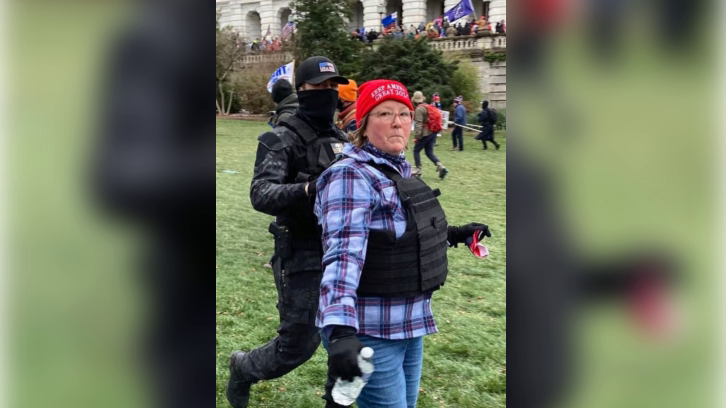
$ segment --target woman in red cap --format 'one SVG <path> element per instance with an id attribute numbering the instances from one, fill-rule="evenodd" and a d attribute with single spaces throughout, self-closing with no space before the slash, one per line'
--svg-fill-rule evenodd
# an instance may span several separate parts
<path id="1" fill-rule="evenodd" d="M 324 253 L 322 263 L 323 270 L 316 324 L 321 330 L 323 342 L 329 354 L 329 370 L 325 397 L 328 408 L 350 405 L 352 401 L 335 400 L 333 389 L 337 379 L 349 381 L 362 374 L 358 362 L 359 353 L 365 346 L 373 349 L 373 372 L 356 400 L 359 408 L 386 407 L 416 407 L 423 360 L 423 336 L 437 332 L 431 306 L 432 293 L 441 287 L 447 276 L 447 248 L 477 234 L 491 236 L 485 224 L 473 223 L 458 227 L 448 226 L 445 214 L 437 199 L 438 190 L 432 190 L 419 178 L 411 176 L 411 166 L 403 155 L 410 137 L 413 108 L 405 86 L 393 80 L 372 80 L 360 86 L 356 114 L 357 130 L 349 135 L 351 143 L 343 148 L 343 158 L 324 171 L 318 179 L 315 212 L 321 226 Z"/>

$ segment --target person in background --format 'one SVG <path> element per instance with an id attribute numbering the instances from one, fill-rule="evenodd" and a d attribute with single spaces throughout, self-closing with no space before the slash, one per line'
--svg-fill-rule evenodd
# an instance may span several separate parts
<path id="1" fill-rule="evenodd" d="M 464 98 L 460 95 L 454 99 L 454 108 L 455 106 L 454 121 L 455 125 L 452 134 L 453 148 L 450 150 L 456 150 L 463 151 L 463 129 L 460 125 L 466 125 L 466 109 L 462 103 Z"/>
<path id="2" fill-rule="evenodd" d="M 407 30 L 406 33 L 406 35 L 410 38 L 412 38 L 416 33 L 416 29 L 414 25 L 412 23 Z"/>
<path id="3" fill-rule="evenodd" d="M 460 23 L 458 24 L 457 25 L 457 35 L 459 36 L 463 36 L 468 34 L 468 29 L 467 31 L 466 25 Z"/>
<path id="4" fill-rule="evenodd" d="M 482 32 L 487 33 L 488 29 L 487 28 L 487 20 L 486 16 L 482 15 L 477 23 L 480 32 Z"/>
<path id="5" fill-rule="evenodd" d="M 442 105 L 440 99 L 439 93 L 435 92 L 432 96 L 432 103 L 431 105 L 441 111 L 442 109 Z M 441 133 L 437 131 L 437 141 L 434 146 L 438 146 L 438 138 L 441 137 Z"/>
<path id="6" fill-rule="evenodd" d="M 343 148 L 343 157 L 322 173 L 317 182 L 315 212 L 322 232 L 323 268 L 316 325 L 320 328 L 324 346 L 328 352 L 328 379 L 325 389 L 326 408 L 338 408 L 331 395 L 336 379 L 351 381 L 362 374 L 358 364 L 358 355 L 363 347 L 373 348 L 372 364 L 376 367 L 356 400 L 358 408 L 415 407 L 422 375 L 424 336 L 438 332 L 431 306 L 432 294 L 442 287 L 448 275 L 447 250 L 476 234 L 491 237 L 488 225 L 478 223 L 450 227 L 434 191 L 419 178 L 411 177 L 411 167 L 404 154 L 411 133 L 412 105 L 404 85 L 392 80 L 372 80 L 361 85 L 356 118 L 361 128 L 349 135 L 351 142 Z"/>
<path id="7" fill-rule="evenodd" d="M 437 136 L 437 133 L 430 130 L 427 125 L 427 121 L 429 116 L 427 105 L 425 103 L 425 97 L 421 91 L 415 91 L 412 101 L 416 107 L 414 113 L 414 137 L 415 141 L 414 152 L 415 169 L 412 175 L 421 177 L 422 173 L 420 154 L 420 150 L 425 150 L 426 155 L 436 166 L 440 178 L 443 179 L 449 172 L 434 154 L 434 148 Z"/>
<path id="8" fill-rule="evenodd" d="M 453 37 L 457 35 L 457 31 L 455 27 L 453 25 L 449 25 L 447 29 L 446 30 L 446 36 L 449 37 Z"/>
<path id="9" fill-rule="evenodd" d="M 470 35 L 476 35 L 478 32 L 478 22 L 475 21 L 471 26 L 471 30 Z"/>
<path id="10" fill-rule="evenodd" d="M 371 30 L 371 31 L 367 33 L 367 39 L 369 43 L 372 43 L 378 37 L 378 33 L 374 30 Z"/>
<path id="11" fill-rule="evenodd" d="M 494 126 L 497 120 L 496 112 L 492 109 L 488 108 L 489 102 L 486 100 L 482 102 L 482 111 L 478 114 L 477 118 L 482 127 L 481 132 L 476 136 L 475 140 L 481 140 L 483 144 L 483 150 L 487 150 L 487 141 L 493 143 L 496 149 L 499 150 L 500 146 L 494 139 Z"/>
<path id="12" fill-rule="evenodd" d="M 349 78 L 349 84 L 339 85 L 338 90 L 338 103 L 337 108 L 338 112 L 338 121 L 336 125 L 338 128 L 347 133 L 357 129 L 355 116 L 356 114 L 356 104 L 358 88 L 356 82 Z"/>
<path id="13" fill-rule="evenodd" d="M 253 176 L 250 186 L 250 201 L 255 210 L 277 217 L 267 230 L 273 234 L 275 252 L 270 262 L 277 291 L 277 306 L 279 313 L 278 335 L 263 346 L 248 352 L 236 351 L 231 354 L 229 362 L 230 375 L 226 392 L 227 399 L 234 408 L 245 408 L 249 405 L 250 387 L 257 382 L 281 377 L 303 364 L 313 356 L 320 343 L 319 332 L 315 325 L 315 314 L 318 304 L 322 254 L 321 237 L 313 210 L 317 177 L 333 162 L 347 141 L 345 135 L 334 125 L 333 120 L 338 97 L 337 85 L 348 83 L 333 62 L 323 56 L 313 56 L 303 61 L 297 68 L 294 76 L 299 104 L 297 111 L 277 127 L 259 136 Z"/>
<path id="14" fill-rule="evenodd" d="M 275 115 L 271 119 L 270 123 L 273 128 L 278 126 L 283 121 L 289 118 L 296 110 L 298 106 L 298 100 L 297 95 L 293 91 L 292 85 L 285 79 L 278 79 L 273 85 L 271 93 L 272 98 L 276 105 Z"/>
<path id="15" fill-rule="evenodd" d="M 433 106 L 440 110 L 442 109 L 442 105 L 440 99 L 439 93 L 437 92 L 435 92 L 432 96 L 432 106 Z"/>

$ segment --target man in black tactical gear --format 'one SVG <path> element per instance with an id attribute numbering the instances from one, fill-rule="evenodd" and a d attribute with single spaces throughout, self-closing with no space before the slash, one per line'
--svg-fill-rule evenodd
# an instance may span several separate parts
<path id="1" fill-rule="evenodd" d="M 315 180 L 342 151 L 346 136 L 333 123 L 338 97 L 337 84 L 347 84 L 348 80 L 340 75 L 336 66 L 327 57 L 315 56 L 304 60 L 294 73 L 299 105 L 295 113 L 273 130 L 260 135 L 250 193 L 252 205 L 257 211 L 276 216 L 276 221 L 270 224 L 269 231 L 274 235 L 275 253 L 271 261 L 278 294 L 278 307 L 280 318 L 278 335 L 267 344 L 250 352 L 234 351 L 229 360 L 230 377 L 227 387 L 227 398 L 234 408 L 248 407 L 250 385 L 260 381 L 281 377 L 310 359 L 320 344 L 320 338 L 315 323 L 322 272 L 322 253 L 321 236 L 313 210 L 315 195 Z"/>
<path id="2" fill-rule="evenodd" d="M 295 111 L 298 106 L 298 100 L 297 95 L 293 91 L 292 84 L 285 79 L 279 79 L 274 84 L 272 88 L 271 95 L 273 100 L 276 104 L 276 108 L 274 116 L 271 118 L 270 123 L 273 128 L 279 126 L 280 122 L 287 120 Z"/>

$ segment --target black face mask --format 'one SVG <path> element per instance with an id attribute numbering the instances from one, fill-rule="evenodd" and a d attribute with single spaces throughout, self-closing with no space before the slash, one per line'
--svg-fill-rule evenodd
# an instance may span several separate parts
<path id="1" fill-rule="evenodd" d="M 338 99 L 337 106 L 338 107 L 336 107 L 338 111 L 343 111 L 345 107 L 343 101 L 340 99 Z"/>
<path id="2" fill-rule="evenodd" d="M 301 117 L 313 126 L 323 129 L 333 126 L 333 118 L 336 108 L 338 100 L 338 91 L 334 89 L 325 89 L 321 90 L 315 90 L 297 91 L 299 105 L 296 115 Z"/>

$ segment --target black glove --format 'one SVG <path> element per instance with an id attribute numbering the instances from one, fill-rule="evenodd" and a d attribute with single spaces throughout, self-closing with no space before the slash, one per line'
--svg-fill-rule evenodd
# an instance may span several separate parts
<path id="1" fill-rule="evenodd" d="M 358 355 L 360 351 L 364 346 L 362 342 L 355 336 L 356 331 L 353 327 L 345 326 L 335 326 L 330 334 L 329 355 L 329 368 L 333 377 L 338 377 L 346 381 L 352 381 L 355 376 L 363 376 L 358 364 Z"/>
<path id="2" fill-rule="evenodd" d="M 451 245 L 456 247 L 458 243 L 465 243 L 466 239 L 473 236 L 476 231 L 480 231 L 480 237 L 484 236 L 491 237 L 491 234 L 487 225 L 479 223 L 471 223 L 459 227 L 453 226 L 448 226 L 448 240 Z"/>
<path id="3" fill-rule="evenodd" d="M 311 176 L 308 178 L 307 185 L 307 199 L 310 204 L 314 206 L 316 198 L 317 193 L 317 189 L 316 184 L 318 176 Z"/>

